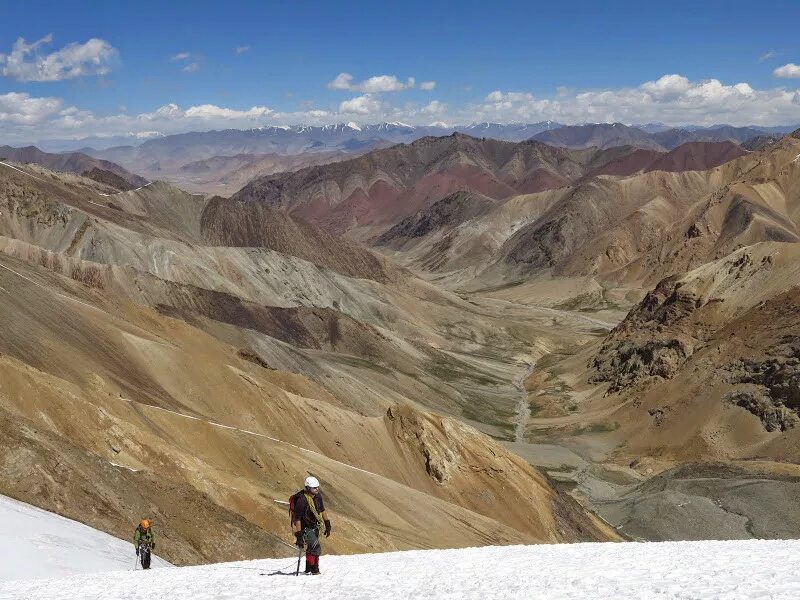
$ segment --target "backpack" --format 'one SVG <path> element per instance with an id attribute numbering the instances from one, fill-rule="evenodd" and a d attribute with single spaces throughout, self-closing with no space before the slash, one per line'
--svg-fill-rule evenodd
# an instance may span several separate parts
<path id="1" fill-rule="evenodd" d="M 297 500 L 304 492 L 304 490 L 301 490 L 290 496 L 288 504 L 289 504 L 290 527 L 293 527 L 296 520 L 295 512 L 295 508 Z"/>
<path id="2" fill-rule="evenodd" d="M 293 527 L 295 522 L 298 518 L 295 511 L 297 500 L 306 493 L 305 490 L 301 490 L 289 497 L 289 503 L 290 527 Z M 319 524 L 322 524 L 322 519 L 317 511 L 312 499 L 309 507 Z M 301 515 L 299 520 L 303 520 Z M 305 523 L 301 524 L 305 526 Z"/>

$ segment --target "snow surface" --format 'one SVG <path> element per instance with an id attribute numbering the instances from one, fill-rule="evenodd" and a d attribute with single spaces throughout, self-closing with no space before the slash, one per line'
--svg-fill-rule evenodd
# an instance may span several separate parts
<path id="1" fill-rule="evenodd" d="M 533 599 L 616 600 L 622 599 L 701 600 L 731 600 L 800 598 L 800 574 L 796 566 L 800 541 L 744 541 L 545 545 L 418 551 L 351 556 L 323 556 L 320 563 L 323 576 L 293 576 L 297 557 L 191 567 L 101 574 L 54 580 L 0 583 L 0 598 L 7 600 L 120 600 L 146 598 L 150 600 L 284 600 L 288 598 L 404 600 L 408 599 L 461 600 Z"/>
<path id="2" fill-rule="evenodd" d="M 124 570 L 133 571 L 135 564 L 135 553 L 132 541 L 124 541 L 80 523 L 0 495 L 0 521 L 3 525 L 0 534 L 0 598 L 14 597 L 22 598 L 27 596 L 8 596 L 2 581 L 41 578 Z M 166 561 L 153 557 L 152 568 L 171 567 Z M 139 517 L 137 515 L 131 527 L 131 538 Z"/>

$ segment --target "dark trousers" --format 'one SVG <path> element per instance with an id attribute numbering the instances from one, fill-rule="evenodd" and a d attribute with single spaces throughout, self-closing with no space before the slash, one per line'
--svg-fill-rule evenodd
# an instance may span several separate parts
<path id="1" fill-rule="evenodd" d="M 303 533 L 307 549 L 307 555 L 320 556 L 321 554 L 321 547 L 319 537 L 319 527 L 315 528 L 304 528 Z"/>
<path id="2" fill-rule="evenodd" d="M 303 528 L 303 534 L 306 544 L 306 572 L 314 572 L 319 570 L 319 557 L 321 554 L 321 547 L 319 537 L 319 528 Z"/>
<path id="3" fill-rule="evenodd" d="M 140 560 L 143 569 L 149 569 L 151 561 L 151 551 L 149 547 L 144 546 L 140 546 L 139 552 Z"/>

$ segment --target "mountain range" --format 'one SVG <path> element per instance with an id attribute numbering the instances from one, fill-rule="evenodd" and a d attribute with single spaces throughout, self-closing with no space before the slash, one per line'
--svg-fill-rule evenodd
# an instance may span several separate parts
<path id="1" fill-rule="evenodd" d="M 775 135 L 774 128 L 738 128 L 719 126 L 711 128 L 671 129 L 649 126 L 650 132 L 620 124 L 603 124 L 576 126 L 562 126 L 554 122 L 549 121 L 531 124 L 480 123 L 462 126 L 433 125 L 413 126 L 398 122 L 362 125 L 353 122 L 326 126 L 273 126 L 247 130 L 229 130 L 197 132 L 156 137 L 127 145 L 96 149 L 89 147 L 79 148 L 83 153 L 118 164 L 151 180 L 161 179 L 195 192 L 231 194 L 246 182 L 243 175 L 265 175 L 345 158 L 401 143 L 407 144 L 425 137 L 440 137 L 460 133 L 473 137 L 519 142 L 533 138 L 551 145 L 575 148 L 597 147 L 603 149 L 625 145 L 654 150 L 670 150 L 684 143 L 695 141 L 730 141 L 741 144 L 755 137 Z M 196 171 L 197 166 L 205 161 L 216 163 L 215 172 L 203 174 Z M 240 160 L 228 169 L 223 168 L 224 159 L 238 156 Z M 280 155 L 295 155 L 295 159 L 279 159 Z M 252 157 L 246 164 L 241 158 L 246 156 Z M 793 130 L 783 127 L 783 133 Z"/>
<path id="2" fill-rule="evenodd" d="M 458 191 L 474 192 L 497 202 L 516 196 L 560 188 L 569 188 L 573 183 L 604 173 L 627 175 L 650 169 L 682 170 L 710 168 L 747 152 L 732 143 L 686 145 L 669 153 L 654 151 L 642 156 L 642 151 L 632 146 L 575 150 L 550 146 L 537 141 L 514 143 L 454 134 L 446 137 L 426 137 L 409 144 L 374 151 L 357 158 L 254 179 L 232 197 L 240 200 L 263 203 L 280 208 L 317 224 L 334 233 L 345 233 L 361 241 L 380 234 L 405 219 Z"/>
<path id="3" fill-rule="evenodd" d="M 330 542 L 336 552 L 558 541 L 800 535 L 796 506 L 798 340 L 800 130 L 780 139 L 764 134 L 738 143 L 753 131 L 647 131 L 612 125 L 552 129 L 540 135 L 587 148 L 568 148 L 529 139 L 513 142 L 453 132 L 374 149 L 319 151 L 320 163 L 303 164 L 310 156 L 247 153 L 170 163 L 170 169 L 213 180 L 262 162 L 294 170 L 258 176 L 232 195 L 191 194 L 160 180 L 123 191 L 78 172 L 57 172 L 29 161 L 0 163 L 0 311 L 15 318 L 0 320 L 0 445 L 10 459 L 0 464 L 0 492 L 75 517 L 87 506 L 102 507 L 81 519 L 118 536 L 127 532 L 126 515 L 153 513 L 165 526 L 169 561 L 184 564 L 278 553 L 285 524 L 285 500 L 307 472 L 326 481 L 341 536 Z M 196 515 L 223 523 L 233 543 L 213 548 L 197 526 Z M 189 135 L 184 155 L 217 152 Z M 351 134 L 333 127 L 330 136 Z"/>
<path id="4" fill-rule="evenodd" d="M 659 150 L 670 150 L 689 142 L 718 142 L 727 141 L 741 144 L 760 136 L 782 135 L 790 132 L 797 127 L 773 128 L 737 127 L 722 125 L 705 128 L 694 127 L 686 128 L 655 129 L 651 127 L 646 131 L 635 126 L 628 126 L 621 123 L 593 124 L 557 127 L 534 135 L 534 139 L 552 145 L 573 148 L 584 148 L 591 147 L 606 148 L 625 145 L 631 145 L 642 149 Z"/>

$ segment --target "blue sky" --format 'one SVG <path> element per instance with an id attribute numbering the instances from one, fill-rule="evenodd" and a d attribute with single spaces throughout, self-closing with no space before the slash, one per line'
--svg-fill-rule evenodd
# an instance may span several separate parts
<path id="1" fill-rule="evenodd" d="M 796 35 L 800 14 L 799 2 L 670 2 L 667 8 L 648 2 L 421 2 L 227 2 L 4 2 L 0 33 L 0 140 L 175 131 L 312 122 L 401 120 L 416 123 L 442 122 L 558 120 L 564 122 L 605 121 L 687 123 L 800 123 L 800 36 Z"/>

